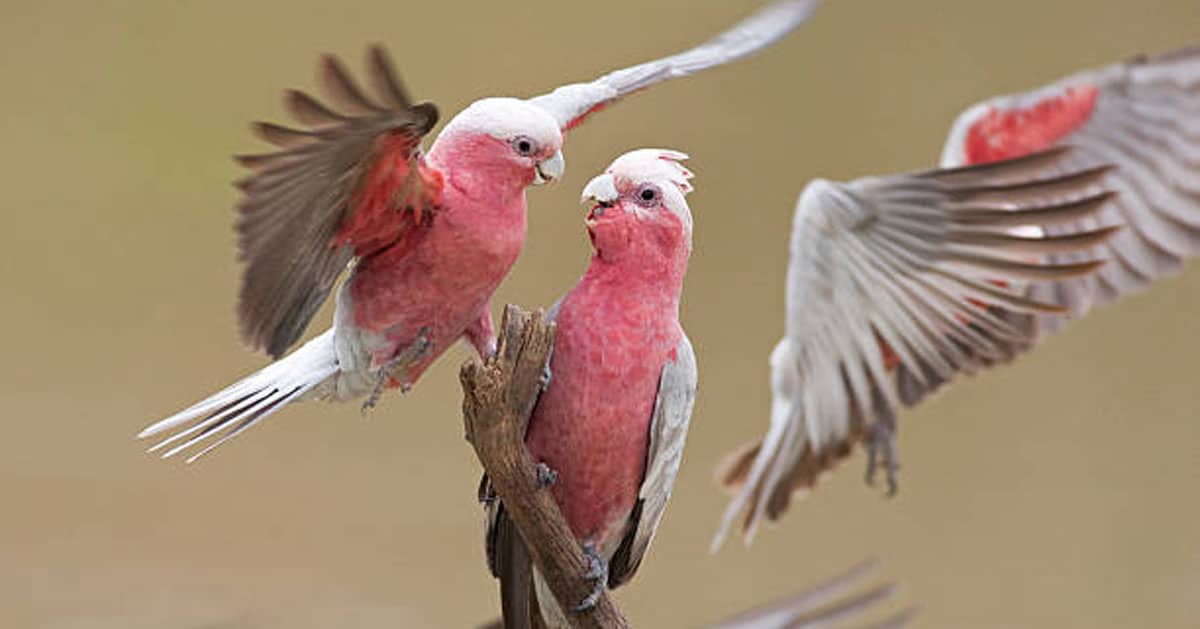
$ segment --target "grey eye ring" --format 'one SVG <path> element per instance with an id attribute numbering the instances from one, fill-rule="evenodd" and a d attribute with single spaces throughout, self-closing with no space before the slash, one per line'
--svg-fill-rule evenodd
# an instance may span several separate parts
<path id="1" fill-rule="evenodd" d="M 511 140 L 511 145 L 518 154 L 525 157 L 532 156 L 536 151 L 536 143 L 530 138 L 526 136 L 517 136 Z"/>
<path id="2" fill-rule="evenodd" d="M 652 184 L 644 184 L 635 191 L 635 199 L 640 205 L 647 206 L 655 205 L 662 197 L 661 190 L 656 186 Z"/>

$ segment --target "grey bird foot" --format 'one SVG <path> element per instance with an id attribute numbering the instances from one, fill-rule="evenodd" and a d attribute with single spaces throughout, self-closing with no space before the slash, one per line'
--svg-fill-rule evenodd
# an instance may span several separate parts
<path id="1" fill-rule="evenodd" d="M 540 462 L 536 466 L 537 478 L 540 488 L 546 488 L 554 485 L 559 474 L 544 463 Z"/>
<path id="2" fill-rule="evenodd" d="M 584 612 L 594 608 L 607 587 L 608 573 L 608 567 L 605 561 L 599 556 L 595 544 L 588 542 L 583 545 L 583 551 L 589 563 L 589 568 L 583 577 L 593 583 L 593 589 L 572 611 L 576 613 Z"/>
<path id="3" fill-rule="evenodd" d="M 543 371 L 541 375 L 539 384 L 542 391 L 546 391 L 552 382 L 553 376 L 548 360 L 547 363 L 544 367 Z"/>
<path id="4" fill-rule="evenodd" d="M 417 337 L 411 344 L 399 352 L 379 370 L 377 379 L 371 393 L 363 404 L 361 410 L 364 415 L 377 405 L 389 381 L 398 375 L 400 376 L 400 389 L 402 393 L 407 393 L 412 388 L 412 383 L 407 380 L 409 370 L 427 356 L 432 346 L 429 338 L 430 330 L 427 325 L 418 331 Z"/>
<path id="5" fill-rule="evenodd" d="M 881 459 L 886 475 L 887 488 L 886 495 L 890 497 L 894 496 L 898 490 L 897 474 L 899 467 L 895 451 L 895 431 L 890 427 L 883 424 L 877 424 L 872 427 L 867 441 L 868 461 L 865 479 L 868 485 L 874 485 L 875 477 Z"/>

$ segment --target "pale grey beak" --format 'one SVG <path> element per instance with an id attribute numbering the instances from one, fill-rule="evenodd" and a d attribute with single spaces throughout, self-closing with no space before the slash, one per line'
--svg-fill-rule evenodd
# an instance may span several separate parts
<path id="1" fill-rule="evenodd" d="M 536 175 L 533 183 L 539 185 L 547 183 L 561 178 L 565 169 L 565 161 L 560 149 L 552 156 L 538 163 L 536 167 Z"/>
<path id="2" fill-rule="evenodd" d="M 585 187 L 582 193 L 581 199 L 581 203 L 586 203 L 590 200 L 604 204 L 611 204 L 616 202 L 620 196 L 615 184 L 614 178 L 609 174 L 605 173 L 593 178 Z"/>

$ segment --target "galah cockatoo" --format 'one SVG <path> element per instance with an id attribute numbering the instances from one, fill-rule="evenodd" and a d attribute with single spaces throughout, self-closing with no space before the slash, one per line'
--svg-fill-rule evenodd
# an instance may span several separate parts
<path id="1" fill-rule="evenodd" d="M 672 150 L 643 149 L 624 154 L 586 186 L 582 197 L 593 204 L 585 223 L 595 252 L 580 282 L 551 308 L 547 316 L 557 324 L 557 334 L 549 365 L 549 383 L 533 408 L 525 440 L 532 456 L 555 473 L 552 490 L 566 521 L 592 561 L 598 596 L 604 587 L 616 587 L 628 581 L 640 565 L 662 517 L 678 471 L 697 386 L 696 362 L 692 347 L 679 322 L 680 293 L 692 244 L 692 217 L 684 196 L 691 191 L 690 172 L 679 163 L 687 156 Z M 488 507 L 487 552 L 490 570 L 500 581 L 506 626 L 524 626 L 532 609 L 540 609 L 548 627 L 569 626 L 549 589 L 533 569 L 520 536 L 499 501 L 491 498 L 485 477 L 481 492 Z"/>
<path id="2" fill-rule="evenodd" d="M 174 432 L 151 450 L 165 449 L 164 458 L 213 438 L 190 462 L 292 402 L 309 398 L 343 401 L 366 397 L 370 407 L 385 387 L 407 388 L 455 341 L 464 337 L 482 356 L 492 352 L 495 341 L 488 300 L 519 255 L 526 234 L 526 187 L 562 176 L 562 133 L 617 99 L 646 87 L 745 57 L 779 40 L 808 17 L 818 0 L 778 1 L 700 46 L 675 55 L 616 71 L 589 83 L 571 84 L 532 99 L 483 98 L 452 118 L 425 155 L 419 145 L 439 117 L 434 105 L 412 103 L 381 47 L 369 50 L 368 75 L 375 99 L 362 92 L 336 57 L 325 56 L 318 75 L 326 95 L 341 111 L 331 110 L 300 91 L 287 92 L 286 105 L 308 131 L 259 122 L 254 130 L 281 151 L 238 158 L 253 173 L 238 185 L 246 193 L 239 207 L 240 252 L 246 263 L 238 312 L 244 340 L 278 359 L 300 336 L 348 263 L 353 269 L 339 291 L 333 326 L 287 357 L 141 432 L 141 438 Z"/>
<path id="3" fill-rule="evenodd" d="M 868 446 L 868 483 L 881 456 L 894 492 L 896 409 L 916 404 L 955 377 L 1011 360 L 1063 325 L 1067 316 L 1076 317 L 1181 269 L 1184 259 L 1200 253 L 1200 50 L 1188 50 L 1084 72 L 1029 93 L 999 97 L 971 107 L 954 122 L 937 172 L 860 179 L 847 184 L 818 180 L 809 184 L 796 205 L 787 278 L 786 334 L 770 355 L 773 402 L 770 426 L 763 440 L 734 453 L 717 473 L 737 493 L 726 511 L 716 545 L 742 511 L 747 543 L 763 517 L 774 520 L 784 513 L 793 494 L 810 488 L 861 440 Z M 1097 269 L 1091 259 L 1107 261 Z"/>

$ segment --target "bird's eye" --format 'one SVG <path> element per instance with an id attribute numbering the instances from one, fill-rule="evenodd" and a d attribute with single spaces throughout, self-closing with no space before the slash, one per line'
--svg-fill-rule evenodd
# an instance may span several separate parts
<path id="1" fill-rule="evenodd" d="M 511 143 L 514 150 L 521 156 L 530 156 L 534 154 L 536 146 L 532 139 L 525 136 L 519 136 L 514 138 Z"/>
<path id="2" fill-rule="evenodd" d="M 645 184 L 638 189 L 635 193 L 636 198 L 639 203 L 643 205 L 651 205 L 658 201 L 661 197 L 661 191 L 655 186 L 651 184 Z"/>

